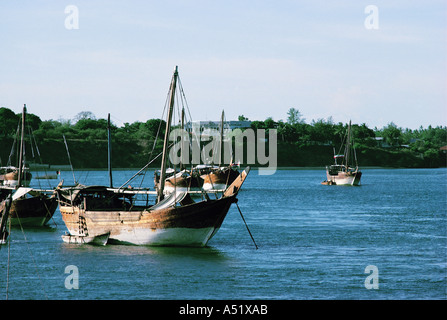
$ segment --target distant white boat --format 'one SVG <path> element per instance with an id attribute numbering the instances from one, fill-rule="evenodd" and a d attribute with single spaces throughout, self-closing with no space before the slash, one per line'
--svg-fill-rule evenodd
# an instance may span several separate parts
<path id="1" fill-rule="evenodd" d="M 359 169 L 357 162 L 357 158 L 355 153 L 355 149 L 351 148 L 352 135 L 351 128 L 351 120 L 349 123 L 346 139 L 345 150 L 343 155 L 338 154 L 334 154 L 334 159 L 335 163 L 332 165 L 326 166 L 326 172 L 327 180 L 323 181 L 322 184 L 329 185 L 351 185 L 356 186 L 360 184 L 362 173 Z M 354 166 L 350 166 L 351 154 L 352 150 L 353 152 L 355 162 Z M 341 159 L 342 163 L 340 164 L 337 163 L 337 159 Z"/>

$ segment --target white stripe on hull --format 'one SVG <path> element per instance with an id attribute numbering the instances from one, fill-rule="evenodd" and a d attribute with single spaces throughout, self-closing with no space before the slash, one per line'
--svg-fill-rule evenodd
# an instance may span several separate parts
<path id="1" fill-rule="evenodd" d="M 109 237 L 109 241 L 113 240 L 129 244 L 142 245 L 165 246 L 205 246 L 217 230 L 213 227 L 208 227 L 206 228 L 175 228 L 159 229 L 151 230 L 153 229 L 135 228 L 125 230 L 121 229 L 119 233 L 112 232 Z"/>

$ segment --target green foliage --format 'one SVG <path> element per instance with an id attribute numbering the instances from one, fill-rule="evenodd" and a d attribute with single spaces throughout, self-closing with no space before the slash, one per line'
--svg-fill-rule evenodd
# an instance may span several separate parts
<path id="1" fill-rule="evenodd" d="M 369 166 L 438 167 L 446 165 L 446 153 L 439 148 L 447 144 L 447 127 L 436 127 L 420 128 L 416 130 L 402 129 L 392 122 L 381 129 L 369 129 L 366 124 L 352 124 L 351 128 L 360 166 Z M 27 124 L 31 128 L 38 143 L 43 162 L 51 164 L 69 164 L 62 136 L 66 137 L 73 163 L 76 168 L 103 168 L 107 166 L 107 119 L 96 119 L 94 114 L 88 111 L 82 111 L 72 120 L 63 119 L 42 121 L 39 117 L 31 113 L 27 113 Z M 278 134 L 278 166 L 320 166 L 332 163 L 333 147 L 339 150 L 347 131 L 347 124 L 333 122 L 332 118 L 314 120 L 309 124 L 305 122 L 299 110 L 290 107 L 287 121 L 275 121 L 270 117 L 262 121 L 251 121 L 251 129 L 276 129 Z M 162 151 L 163 138 L 166 122 L 160 119 L 150 119 L 144 122 L 125 123 L 122 127 L 111 124 L 113 148 L 112 146 L 113 167 L 141 167 Z M 0 157 L 4 162 L 8 157 L 21 115 L 16 114 L 7 108 L 0 108 L 0 140 L 3 147 L 0 151 Z M 377 137 L 383 137 L 383 144 L 378 143 Z M 238 120 L 248 120 L 242 114 Z"/>
<path id="2" fill-rule="evenodd" d="M 304 123 L 305 118 L 302 118 L 302 114 L 301 113 L 298 109 L 292 108 L 290 108 L 287 113 L 288 117 L 287 119 L 287 123 L 293 125 L 300 123 Z"/>
<path id="3" fill-rule="evenodd" d="M 443 167 L 447 165 L 445 151 L 441 151 L 440 147 L 447 145 L 447 127 L 435 127 L 421 128 L 417 130 L 402 129 L 392 122 L 380 130 L 368 128 L 366 124 L 352 124 L 351 128 L 355 147 L 361 165 L 370 166 L 415 167 Z M 325 154 L 325 164 L 331 163 L 332 150 L 333 146 L 339 151 L 347 131 L 348 124 L 334 123 L 331 118 L 325 119 L 312 120 L 311 124 L 295 121 L 296 109 L 288 111 L 289 118 L 287 122 L 280 121 L 276 123 L 278 135 L 278 165 L 283 166 L 322 166 L 321 155 Z M 265 121 L 252 121 L 252 129 L 266 128 Z M 310 157 L 310 159 L 303 159 L 303 157 Z"/>
<path id="4" fill-rule="evenodd" d="M 14 112 L 7 108 L 2 107 L 1 109 L 0 107 L 0 133 L 3 137 L 7 137 L 9 135 L 14 135 L 16 132 L 19 120 L 20 119 Z"/>
<path id="5" fill-rule="evenodd" d="M 394 147 L 398 146 L 402 144 L 402 129 L 397 127 L 393 122 L 391 122 L 385 127 L 381 130 L 381 133 L 383 137 L 385 142 L 389 145 Z"/>

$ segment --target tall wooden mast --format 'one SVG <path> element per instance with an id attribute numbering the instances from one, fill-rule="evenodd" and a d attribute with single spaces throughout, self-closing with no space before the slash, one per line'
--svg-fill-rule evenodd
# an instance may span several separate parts
<path id="1" fill-rule="evenodd" d="M 182 108 L 181 117 L 181 125 L 182 133 L 184 132 L 183 129 L 184 131 L 185 111 L 184 107 Z M 185 168 L 185 164 L 183 162 L 183 153 L 184 151 L 182 147 L 182 151 L 180 165 L 180 171 L 184 170 Z M 182 140 L 186 138 L 182 135 L 181 142 L 183 147 L 183 145 L 184 141 Z"/>
<path id="2" fill-rule="evenodd" d="M 108 167 L 109 175 L 110 187 L 113 188 L 112 167 L 112 159 L 111 154 L 112 150 L 111 137 L 111 133 L 110 116 L 110 112 L 108 115 L 107 129 L 108 135 Z"/>
<path id="3" fill-rule="evenodd" d="M 23 160 L 24 146 L 24 141 L 25 123 L 26 105 L 25 103 L 23 108 L 22 115 L 22 120 L 21 137 L 20 150 L 18 168 L 19 166 L 19 171 L 17 187 L 20 187 L 22 182 L 23 168 L 23 164 L 24 158 Z"/>
<path id="4" fill-rule="evenodd" d="M 168 112 L 164 141 L 162 159 L 161 167 L 160 182 L 160 186 L 158 190 L 158 201 L 162 200 L 164 196 L 163 194 L 164 190 L 166 174 L 166 168 L 168 148 L 169 136 L 172 118 L 173 110 L 175 99 L 175 94 L 176 86 L 178 75 L 178 67 L 176 66 L 172 81 L 171 80 L 170 97 L 170 104 Z"/>
<path id="5" fill-rule="evenodd" d="M 219 167 L 222 165 L 224 165 L 224 146 L 223 141 L 224 137 L 223 133 L 224 121 L 224 111 L 223 109 L 221 117 L 220 130 L 220 148 L 219 163 Z"/>
<path id="6" fill-rule="evenodd" d="M 348 169 L 349 165 L 349 161 L 351 146 L 351 120 L 350 120 L 348 128 L 347 139 L 345 153 L 346 168 L 347 167 Z"/>

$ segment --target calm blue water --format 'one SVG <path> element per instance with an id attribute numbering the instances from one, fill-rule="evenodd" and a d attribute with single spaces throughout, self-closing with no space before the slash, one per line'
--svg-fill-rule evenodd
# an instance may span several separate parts
<path id="1" fill-rule="evenodd" d="M 280 170 L 271 176 L 259 176 L 257 170 L 252 170 L 239 196 L 239 205 L 258 246 L 257 251 L 236 208 L 232 207 L 220 230 L 206 248 L 162 248 L 110 245 L 104 247 L 68 245 L 62 242 L 61 236 L 66 230 L 58 210 L 50 227 L 42 229 L 13 229 L 11 236 L 8 291 L 6 289 L 8 246 L 0 248 L 0 298 L 19 299 L 279 299 L 289 300 L 316 299 L 447 299 L 447 217 L 447 169 L 364 169 L 361 187 L 324 186 L 319 183 L 325 179 L 325 170 Z M 107 171 L 75 172 L 77 180 L 87 184 L 108 184 Z M 77 267 L 79 272 L 79 289 L 65 288 L 65 268 L 71 265 Z M 379 289 L 365 289 L 365 268 L 370 265 L 377 266 Z M 114 172 L 114 181 L 117 186 L 126 181 L 134 172 L 130 171 Z M 71 172 L 61 172 L 67 184 L 73 181 Z M 150 172 L 144 186 L 152 186 L 152 172 Z"/>

